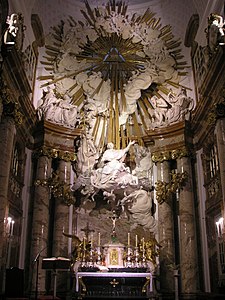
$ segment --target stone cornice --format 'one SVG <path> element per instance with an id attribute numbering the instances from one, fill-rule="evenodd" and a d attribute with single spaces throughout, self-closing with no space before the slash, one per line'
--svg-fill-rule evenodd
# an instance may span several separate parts
<path id="1" fill-rule="evenodd" d="M 81 129 L 74 129 L 66 128 L 62 126 L 46 121 L 43 121 L 39 122 L 34 131 L 34 149 L 36 149 L 45 145 L 47 147 L 54 149 L 58 149 L 61 151 L 70 152 L 74 152 L 74 140 L 81 135 L 82 131 Z"/>
<path id="2" fill-rule="evenodd" d="M 164 139 L 172 137 L 175 137 L 184 134 L 185 126 L 185 121 L 181 121 L 181 122 L 176 123 L 169 126 L 160 128 L 156 128 L 155 130 L 146 130 L 147 135 L 144 137 L 143 138 L 144 141 L 146 145 L 151 144 L 156 140 L 159 139 L 157 140 L 164 138 Z"/>

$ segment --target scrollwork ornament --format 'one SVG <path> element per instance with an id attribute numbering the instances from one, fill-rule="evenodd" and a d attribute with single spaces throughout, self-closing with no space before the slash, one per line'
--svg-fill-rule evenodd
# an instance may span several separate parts
<path id="1" fill-rule="evenodd" d="M 180 158 L 189 156 L 190 154 L 186 147 L 181 147 L 183 148 L 176 149 L 171 151 L 171 158 L 174 159 L 178 159 Z"/>
<path id="2" fill-rule="evenodd" d="M 215 113 L 217 118 L 224 118 L 225 116 L 225 101 L 224 101 L 220 103 L 217 103 L 215 109 Z"/>
<path id="3" fill-rule="evenodd" d="M 170 195 L 168 192 L 168 183 L 161 181 L 157 181 L 155 184 L 156 195 L 156 199 L 160 205 L 161 204 L 165 202 L 165 201 L 169 199 Z"/>
<path id="4" fill-rule="evenodd" d="M 211 111 L 208 115 L 207 119 L 207 123 L 212 126 L 214 126 L 216 123 L 216 114 L 214 109 L 213 111 Z"/>
<path id="5" fill-rule="evenodd" d="M 72 161 L 73 163 L 76 159 L 76 154 L 71 152 L 65 151 L 59 151 L 58 155 L 59 159 L 64 160 L 66 162 Z"/>
<path id="6" fill-rule="evenodd" d="M 166 161 L 171 159 L 171 156 L 169 151 L 164 151 L 162 152 L 157 152 L 152 155 L 152 160 L 154 163 Z"/>
<path id="7" fill-rule="evenodd" d="M 45 146 L 41 148 L 40 151 L 40 155 L 47 156 L 49 158 L 57 158 L 58 154 L 56 149 L 53 149 Z"/>
<path id="8" fill-rule="evenodd" d="M 188 176 L 187 172 L 177 173 L 174 171 L 172 171 L 171 174 L 171 181 L 168 183 L 167 183 L 163 181 L 157 181 L 155 184 L 156 195 L 156 199 L 160 205 L 161 203 L 167 202 L 171 199 L 172 195 L 176 193 L 177 191 L 178 190 L 185 186 L 186 182 L 187 182 Z"/>

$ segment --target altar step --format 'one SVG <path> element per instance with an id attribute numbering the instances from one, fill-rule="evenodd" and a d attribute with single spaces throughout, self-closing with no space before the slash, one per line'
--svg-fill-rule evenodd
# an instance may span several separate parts
<path id="1" fill-rule="evenodd" d="M 142 297 L 136 296 L 119 296 L 121 297 L 115 296 L 88 296 L 84 297 L 78 296 L 74 298 L 71 299 L 74 300 L 81 300 L 79 299 L 86 300 L 106 300 L 110 299 L 119 300 L 158 300 L 161 299 L 157 296 L 147 296 L 149 297 L 143 296 Z"/>

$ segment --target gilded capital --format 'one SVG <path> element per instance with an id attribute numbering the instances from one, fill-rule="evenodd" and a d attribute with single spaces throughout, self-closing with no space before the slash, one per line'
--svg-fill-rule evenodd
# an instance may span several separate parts
<path id="1" fill-rule="evenodd" d="M 158 152 L 153 153 L 152 158 L 152 160 L 154 163 L 166 161 L 174 159 L 177 159 L 182 157 L 189 156 L 190 154 L 186 147 L 181 147 L 183 148 L 180 148 L 168 151 Z"/>
<path id="2" fill-rule="evenodd" d="M 164 151 L 162 152 L 157 152 L 153 153 L 152 157 L 152 161 L 156 163 L 157 162 L 161 162 L 166 161 L 171 159 L 170 151 Z"/>
<path id="3" fill-rule="evenodd" d="M 35 151 L 33 155 L 36 159 L 37 158 L 41 156 L 46 156 L 49 158 L 55 159 L 58 158 L 67 162 L 72 161 L 70 162 L 74 162 L 76 159 L 76 155 L 74 152 L 64 151 L 49 147 L 45 146 L 43 146 Z"/>

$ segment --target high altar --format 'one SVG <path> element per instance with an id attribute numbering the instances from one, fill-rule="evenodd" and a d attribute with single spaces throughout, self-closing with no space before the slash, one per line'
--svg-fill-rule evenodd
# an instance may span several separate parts
<path id="1" fill-rule="evenodd" d="M 130 233 L 128 233 L 128 237 L 127 246 L 119 242 L 116 235 L 115 228 L 116 216 L 112 216 L 113 228 L 110 241 L 107 243 L 101 246 L 100 236 L 100 232 L 97 247 L 93 247 L 93 241 L 87 242 L 85 237 L 79 247 L 80 247 L 79 253 L 75 262 L 74 263 L 74 284 L 73 289 L 78 296 L 78 299 L 89 299 L 107 297 L 119 298 L 129 297 L 141 299 L 151 298 L 152 300 L 156 295 L 156 291 L 154 287 L 153 280 L 157 272 L 157 258 L 160 246 L 153 236 L 148 242 L 142 238 L 138 243 L 138 238 L 136 235 L 134 247 L 130 244 Z"/>

